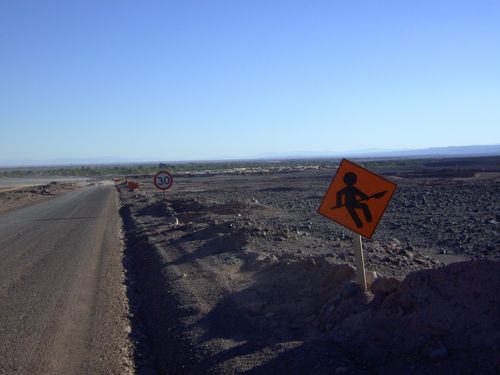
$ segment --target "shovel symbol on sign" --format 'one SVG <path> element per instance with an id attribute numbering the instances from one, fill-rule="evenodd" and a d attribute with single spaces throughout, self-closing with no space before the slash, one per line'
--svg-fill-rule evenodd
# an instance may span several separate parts
<path id="1" fill-rule="evenodd" d="M 354 172 L 349 172 L 344 175 L 343 180 L 346 185 L 343 189 L 339 190 L 336 195 L 336 206 L 330 208 L 333 210 L 343 207 L 347 209 L 353 220 L 358 228 L 362 228 L 363 224 L 356 210 L 358 209 L 363 211 L 364 217 L 367 223 L 372 222 L 372 216 L 369 208 L 367 204 L 362 202 L 372 199 L 381 199 L 388 191 L 383 191 L 369 196 L 354 186 L 357 180 L 357 176 Z"/>

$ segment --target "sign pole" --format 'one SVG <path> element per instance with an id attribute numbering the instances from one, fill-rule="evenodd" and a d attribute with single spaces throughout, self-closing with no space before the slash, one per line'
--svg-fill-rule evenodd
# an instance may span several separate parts
<path id="1" fill-rule="evenodd" d="M 362 240 L 361 235 L 357 234 L 358 233 L 353 233 L 354 248 L 355 256 L 355 260 L 357 272 L 357 281 L 362 290 L 365 291 L 367 290 L 366 279 L 365 269 L 364 265 L 364 261 L 362 245 Z"/>
<path id="2" fill-rule="evenodd" d="M 367 286 L 363 255 L 362 242 L 361 236 L 370 239 L 398 185 L 350 161 L 343 159 L 318 209 L 318 213 L 351 230 L 354 244 L 355 262 L 357 270 L 356 280 L 362 291 L 367 291 Z"/>
<path id="3" fill-rule="evenodd" d="M 158 189 L 163 191 L 163 200 L 167 202 L 167 190 L 172 186 L 173 182 L 173 178 L 171 174 L 169 172 L 165 171 L 161 171 L 157 173 L 156 173 L 153 178 L 153 183 Z"/>

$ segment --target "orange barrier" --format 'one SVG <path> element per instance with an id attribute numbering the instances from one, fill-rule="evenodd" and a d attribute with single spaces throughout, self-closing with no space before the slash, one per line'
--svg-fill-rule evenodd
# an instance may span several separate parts
<path id="1" fill-rule="evenodd" d="M 133 182 L 134 181 L 129 181 L 127 184 L 128 188 L 132 190 L 138 189 L 139 187 L 139 183 Z"/>

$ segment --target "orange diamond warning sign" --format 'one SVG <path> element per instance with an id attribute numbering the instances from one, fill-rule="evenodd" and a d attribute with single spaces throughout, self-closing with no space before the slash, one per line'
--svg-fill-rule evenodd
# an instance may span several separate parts
<path id="1" fill-rule="evenodd" d="M 354 163 L 344 159 L 341 163 L 336 174 L 329 187 L 317 212 L 328 218 L 367 238 L 371 238 L 386 208 L 396 189 L 396 184 L 382 177 L 377 175 Z"/>

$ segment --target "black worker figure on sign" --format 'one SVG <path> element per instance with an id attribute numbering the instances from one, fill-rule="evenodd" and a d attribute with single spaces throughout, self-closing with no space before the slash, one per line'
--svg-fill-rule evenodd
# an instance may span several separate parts
<path id="1" fill-rule="evenodd" d="M 363 224 L 356 210 L 362 210 L 365 219 L 368 223 L 372 222 L 372 216 L 369 208 L 367 204 L 361 202 L 373 198 L 378 198 L 378 196 L 386 192 L 378 193 L 373 196 L 369 196 L 354 186 L 357 181 L 357 175 L 352 172 L 348 172 L 343 176 L 343 180 L 347 186 L 338 191 L 336 195 L 336 206 L 331 208 L 334 209 L 344 207 L 347 209 L 353 220 L 358 228 L 362 228 Z"/>

